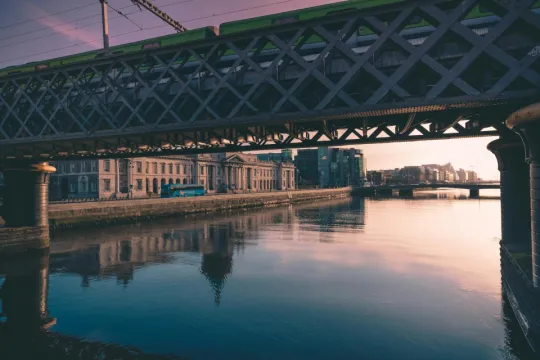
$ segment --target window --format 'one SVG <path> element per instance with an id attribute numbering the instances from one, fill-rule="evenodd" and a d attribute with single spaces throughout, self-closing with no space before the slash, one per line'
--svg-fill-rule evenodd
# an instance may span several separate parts
<path id="1" fill-rule="evenodd" d="M 176 164 L 176 174 L 180 174 L 180 165 L 178 164 Z"/>
<path id="2" fill-rule="evenodd" d="M 146 162 L 146 166 L 145 171 L 147 175 L 149 172 L 149 162 Z"/>
<path id="3" fill-rule="evenodd" d="M 126 174 L 127 172 L 127 162 L 129 161 L 120 161 L 120 173 Z"/>
<path id="4" fill-rule="evenodd" d="M 64 162 L 64 164 L 63 162 L 61 166 L 62 168 L 62 173 L 68 173 L 68 164 Z"/>
<path id="5" fill-rule="evenodd" d="M 86 161 L 80 161 L 80 172 L 84 172 L 82 173 L 86 172 Z"/>
<path id="6" fill-rule="evenodd" d="M 69 192 L 72 193 L 76 193 L 76 184 L 75 182 L 71 182 L 70 184 L 69 182 Z"/>
<path id="7" fill-rule="evenodd" d="M 143 183 L 142 179 L 136 179 L 137 186 L 137 190 L 142 190 L 143 188 Z"/>
<path id="8" fill-rule="evenodd" d="M 92 192 L 96 192 L 97 190 L 97 185 L 95 180 L 90 180 L 89 185 L 90 183 L 90 191 Z"/>
<path id="9" fill-rule="evenodd" d="M 153 173 L 156 174 L 158 173 L 158 167 L 157 163 L 153 163 Z"/>
<path id="10" fill-rule="evenodd" d="M 173 164 L 169 164 L 169 174 L 173 174 Z"/>
<path id="11" fill-rule="evenodd" d="M 110 160 L 104 160 L 104 171 L 106 172 L 110 172 Z M 110 179 L 109 182 L 110 184 Z"/>
<path id="12" fill-rule="evenodd" d="M 183 169 L 183 174 L 186 175 L 187 171 L 187 166 L 186 165 L 182 165 Z"/>
<path id="13" fill-rule="evenodd" d="M 200 166 L 200 175 L 204 175 L 204 166 Z"/>
<path id="14" fill-rule="evenodd" d="M 98 161 L 96 160 L 91 160 L 90 164 L 91 170 L 91 172 L 95 172 L 99 171 L 97 169 Z"/>
<path id="15" fill-rule="evenodd" d="M 136 163 L 136 167 L 137 173 L 142 173 L 142 162 L 138 161 Z"/>
<path id="16" fill-rule="evenodd" d="M 74 162 L 70 162 L 70 171 L 71 173 L 75 173 L 76 171 L 76 163 Z"/>
<path id="17" fill-rule="evenodd" d="M 110 191 L 111 189 L 110 183 L 110 179 L 104 179 L 104 190 L 106 191 Z"/>
<path id="18" fill-rule="evenodd" d="M 165 163 L 161 163 L 161 173 L 164 174 L 165 174 L 165 171 L 166 167 Z"/>

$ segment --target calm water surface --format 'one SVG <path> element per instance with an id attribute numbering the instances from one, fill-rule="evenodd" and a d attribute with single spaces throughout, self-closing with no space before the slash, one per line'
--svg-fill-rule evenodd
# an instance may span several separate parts
<path id="1" fill-rule="evenodd" d="M 41 274 L 49 283 L 40 287 L 40 311 L 57 320 L 49 331 L 59 336 L 135 347 L 146 354 L 168 354 L 191 359 L 533 359 L 502 296 L 499 252 L 500 210 L 499 200 L 457 200 L 445 193 L 431 193 L 417 200 L 393 199 L 378 200 L 357 198 L 241 212 L 163 220 L 127 226 L 59 232 L 55 236 L 48 262 Z M 7 297 L 20 309 L 31 291 L 12 291 Z M 24 277 L 14 275 L 20 284 L 4 288 L 23 289 Z M 19 274 L 22 270 L 12 270 L 7 264 L 4 273 Z M 8 274 L 0 283 L 9 281 Z"/>

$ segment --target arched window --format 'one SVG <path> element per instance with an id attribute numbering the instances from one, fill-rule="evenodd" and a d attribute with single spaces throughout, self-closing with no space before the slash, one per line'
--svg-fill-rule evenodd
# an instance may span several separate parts
<path id="1" fill-rule="evenodd" d="M 158 193 L 158 182 L 157 178 L 154 178 L 153 181 L 153 193 Z"/>
<path id="2" fill-rule="evenodd" d="M 162 178 L 161 181 L 161 186 L 165 185 L 166 184 L 166 180 Z"/>
<path id="3" fill-rule="evenodd" d="M 187 180 L 185 177 L 183 180 L 183 184 L 187 184 Z"/>
<path id="4" fill-rule="evenodd" d="M 180 184 L 180 179 L 177 178 L 176 180 L 176 184 Z"/>
<path id="5" fill-rule="evenodd" d="M 81 176 L 79 177 L 78 192 L 81 193 L 87 193 L 88 191 L 88 181 L 87 176 Z"/>
<path id="6" fill-rule="evenodd" d="M 172 178 L 170 178 L 168 183 L 171 184 L 175 183 L 174 182 Z"/>

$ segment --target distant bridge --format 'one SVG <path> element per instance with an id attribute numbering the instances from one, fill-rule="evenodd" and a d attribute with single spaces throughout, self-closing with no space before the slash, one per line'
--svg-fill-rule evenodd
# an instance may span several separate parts
<path id="1" fill-rule="evenodd" d="M 464 183 L 434 183 L 430 184 L 408 184 L 390 185 L 386 185 L 374 186 L 371 188 L 378 189 L 391 189 L 395 190 L 414 189 L 430 188 L 434 189 L 439 188 L 465 189 L 469 190 L 478 189 L 476 190 L 485 189 L 500 189 L 500 184 L 486 183 L 470 183 L 472 184 Z"/>
<path id="2" fill-rule="evenodd" d="M 362 195 L 382 195 L 391 194 L 394 190 L 399 192 L 400 196 L 412 196 L 415 189 L 437 189 L 441 188 L 460 189 L 464 189 L 469 190 L 471 199 L 479 196 L 479 191 L 482 189 L 500 189 L 500 184 L 488 183 L 478 183 L 474 184 L 460 183 L 433 183 L 431 184 L 409 184 L 387 185 L 383 185 L 367 187 L 358 187 L 353 189 L 353 194 Z"/>
<path id="3" fill-rule="evenodd" d="M 0 80 L 0 159 L 49 159 L 87 157 L 120 157 L 271 149 L 438 139 L 496 135 L 505 130 L 503 120 L 512 112 L 537 100 L 540 95 L 539 47 L 534 34 L 540 33 L 540 16 L 532 0 L 511 1 L 493 0 L 412 0 L 361 10 L 341 12 L 316 19 L 295 22 L 130 54 L 119 54 L 74 64 L 27 73 L 9 75 Z M 482 16 L 467 18 L 468 14 L 479 7 L 489 9 Z M 418 18 L 428 25 L 416 26 Z"/>

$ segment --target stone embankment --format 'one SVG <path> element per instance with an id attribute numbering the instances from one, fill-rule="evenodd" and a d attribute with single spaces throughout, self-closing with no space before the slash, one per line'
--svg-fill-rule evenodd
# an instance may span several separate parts
<path id="1" fill-rule="evenodd" d="M 191 198 L 151 199 L 140 199 L 116 201 L 79 203 L 53 204 L 49 205 L 49 223 L 54 228 L 58 228 L 89 225 L 95 224 L 99 225 L 124 221 L 148 219 L 156 217 L 205 213 L 235 209 L 265 207 L 319 200 L 348 197 L 351 193 L 351 188 L 340 188 L 338 189 L 303 190 L 262 193 L 213 195 Z"/>

